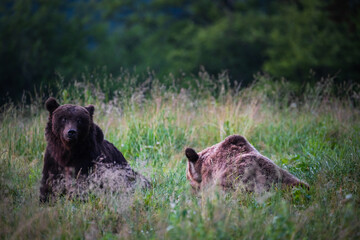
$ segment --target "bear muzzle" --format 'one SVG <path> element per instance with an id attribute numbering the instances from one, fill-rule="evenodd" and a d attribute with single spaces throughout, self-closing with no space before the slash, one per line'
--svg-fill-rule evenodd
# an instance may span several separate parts
<path id="1" fill-rule="evenodd" d="M 77 131 L 73 129 L 70 129 L 67 134 L 67 138 L 71 140 L 74 139 L 76 139 L 77 135 Z"/>
<path id="2" fill-rule="evenodd" d="M 72 128 L 69 129 L 64 131 L 63 138 L 67 144 L 71 145 L 77 142 L 78 138 L 78 131 L 76 129 Z"/>

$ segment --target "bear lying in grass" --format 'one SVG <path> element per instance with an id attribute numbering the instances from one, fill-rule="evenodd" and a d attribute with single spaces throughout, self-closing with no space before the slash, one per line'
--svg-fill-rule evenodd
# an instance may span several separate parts
<path id="1" fill-rule="evenodd" d="M 274 162 L 262 155 L 243 137 L 238 135 L 233 135 L 228 137 L 223 141 L 204 150 L 197 154 L 193 148 L 187 148 L 185 152 L 188 162 L 186 175 L 192 187 L 197 190 L 216 184 L 220 185 L 225 190 L 240 187 L 244 190 L 250 192 L 262 192 L 270 189 L 272 185 L 280 184 L 282 188 L 297 186 L 301 186 L 309 188 L 307 184 L 301 181 L 293 175 L 277 166 Z"/>
<path id="2" fill-rule="evenodd" d="M 94 106 L 90 106 L 84 107 L 68 104 L 60 106 L 58 102 L 53 98 L 49 98 L 46 102 L 46 108 L 49 112 L 49 117 L 45 132 L 47 143 L 44 159 L 44 163 L 40 191 L 40 201 L 45 202 L 51 197 L 55 198 L 59 194 L 68 194 L 77 196 L 89 191 L 89 188 L 116 191 L 128 191 L 135 188 L 136 186 L 149 187 L 150 183 L 147 179 L 138 173 L 132 170 L 122 154 L 114 145 L 104 139 L 103 131 L 93 121 Z"/>

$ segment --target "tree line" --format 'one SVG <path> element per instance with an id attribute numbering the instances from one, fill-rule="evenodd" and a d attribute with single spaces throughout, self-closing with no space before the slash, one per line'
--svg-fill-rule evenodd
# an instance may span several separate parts
<path id="1" fill-rule="evenodd" d="M 106 0 L 102 1 L 90 0 L 0 0 L 0 50 L 1 102 L 8 97 L 15 99 L 19 98 L 24 90 L 33 91 L 41 87 L 51 88 L 59 76 L 66 82 L 70 82 L 87 69 L 106 68 L 106 72 L 116 75 L 124 68 L 141 73 L 153 70 L 160 79 L 170 73 L 174 75 L 197 73 L 202 65 L 212 75 L 226 70 L 232 80 L 245 84 L 250 83 L 257 72 L 265 72 L 276 78 L 284 77 L 290 81 L 301 85 L 327 75 L 335 75 L 339 82 L 359 82 L 360 36 L 360 0 L 274 0 L 270 1 L 260 0 L 172 0 Z"/>

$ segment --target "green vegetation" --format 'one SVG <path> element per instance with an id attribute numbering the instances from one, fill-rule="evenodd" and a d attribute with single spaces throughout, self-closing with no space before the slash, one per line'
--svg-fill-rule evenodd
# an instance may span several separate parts
<path id="1" fill-rule="evenodd" d="M 323 80 L 313 88 L 307 88 L 302 96 L 295 93 L 290 82 L 269 80 L 267 76 L 257 76 L 254 84 L 240 90 L 231 87 L 227 76 L 222 74 L 217 78 L 211 78 L 205 71 L 187 82 L 187 88 L 178 87 L 176 78 L 172 86 L 164 86 L 154 77 L 149 76 L 147 80 L 125 73 L 115 79 L 101 75 L 83 75 L 83 81 L 62 89 L 56 96 L 61 103 L 95 104 L 95 120 L 103 130 L 107 139 L 112 142 L 122 151 L 132 167 L 151 179 L 153 190 L 137 190 L 134 195 L 121 195 L 111 194 L 89 198 L 85 203 L 63 198 L 53 205 L 40 205 L 38 200 L 43 156 L 45 147 L 44 130 L 48 115 L 43 106 L 44 92 L 33 95 L 31 104 L 5 104 L 0 111 L 0 239 L 230 239 L 359 239 L 360 235 L 360 137 L 359 92 L 352 89 L 340 89 L 334 86 L 332 79 Z M 259 195 L 236 192 L 225 193 L 218 189 L 214 189 L 193 195 L 185 176 L 186 162 L 184 150 L 187 145 L 199 150 L 223 140 L 229 134 L 243 134 L 261 152 L 298 177 L 308 182 L 311 187 L 310 191 L 296 188 L 289 192 L 272 191 Z M 92 84 L 91 77 L 99 80 L 97 85 Z M 335 91 L 344 93 L 340 97 L 336 97 Z"/>
<path id="2" fill-rule="evenodd" d="M 8 97 L 19 101 L 24 90 L 33 92 L 40 89 L 49 89 L 54 91 L 57 75 L 62 74 L 66 83 L 74 82 L 74 79 L 81 79 L 81 73 L 87 69 L 103 68 L 116 77 L 123 69 L 130 69 L 139 74 L 146 74 L 149 69 L 154 70 L 162 83 L 170 87 L 172 83 L 168 77 L 170 72 L 178 78 L 184 73 L 196 75 L 202 65 L 212 75 L 228 69 L 231 83 L 242 82 L 243 86 L 253 82 L 253 75 L 259 72 L 266 72 L 277 78 L 283 77 L 301 86 L 320 78 L 337 75 L 337 83 L 348 82 L 359 82 L 360 36 L 360 2 L 356 0 L 291 0 L 287 1 L 277 0 L 199 0 L 195 1 L 183 0 L 108 0 L 104 1 L 74 0 L 1 0 L 0 5 L 0 93 L 0 104 L 8 101 Z M 87 79 L 95 84 L 95 80 Z"/>

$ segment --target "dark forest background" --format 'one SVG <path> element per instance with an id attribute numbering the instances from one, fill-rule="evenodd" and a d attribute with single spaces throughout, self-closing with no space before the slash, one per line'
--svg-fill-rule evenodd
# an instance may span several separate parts
<path id="1" fill-rule="evenodd" d="M 53 89 L 59 79 L 66 84 L 80 78 L 83 72 L 100 71 L 109 75 L 117 76 L 124 70 L 141 74 L 151 71 L 166 85 L 170 73 L 173 77 L 196 74 L 202 66 L 211 74 L 217 74 L 226 70 L 232 82 L 241 82 L 244 86 L 252 81 L 255 73 L 264 72 L 276 79 L 283 77 L 299 86 L 317 81 L 324 76 L 334 76 L 337 82 L 351 84 L 360 80 L 360 0 L 276 0 L 271 1 L 261 0 L 171 0 L 106 0 L 102 1 L 88 0 L 0 0 L 0 58 L 1 104 L 10 98 L 15 100 L 20 98 L 25 90 L 32 92 L 40 88 Z"/>

